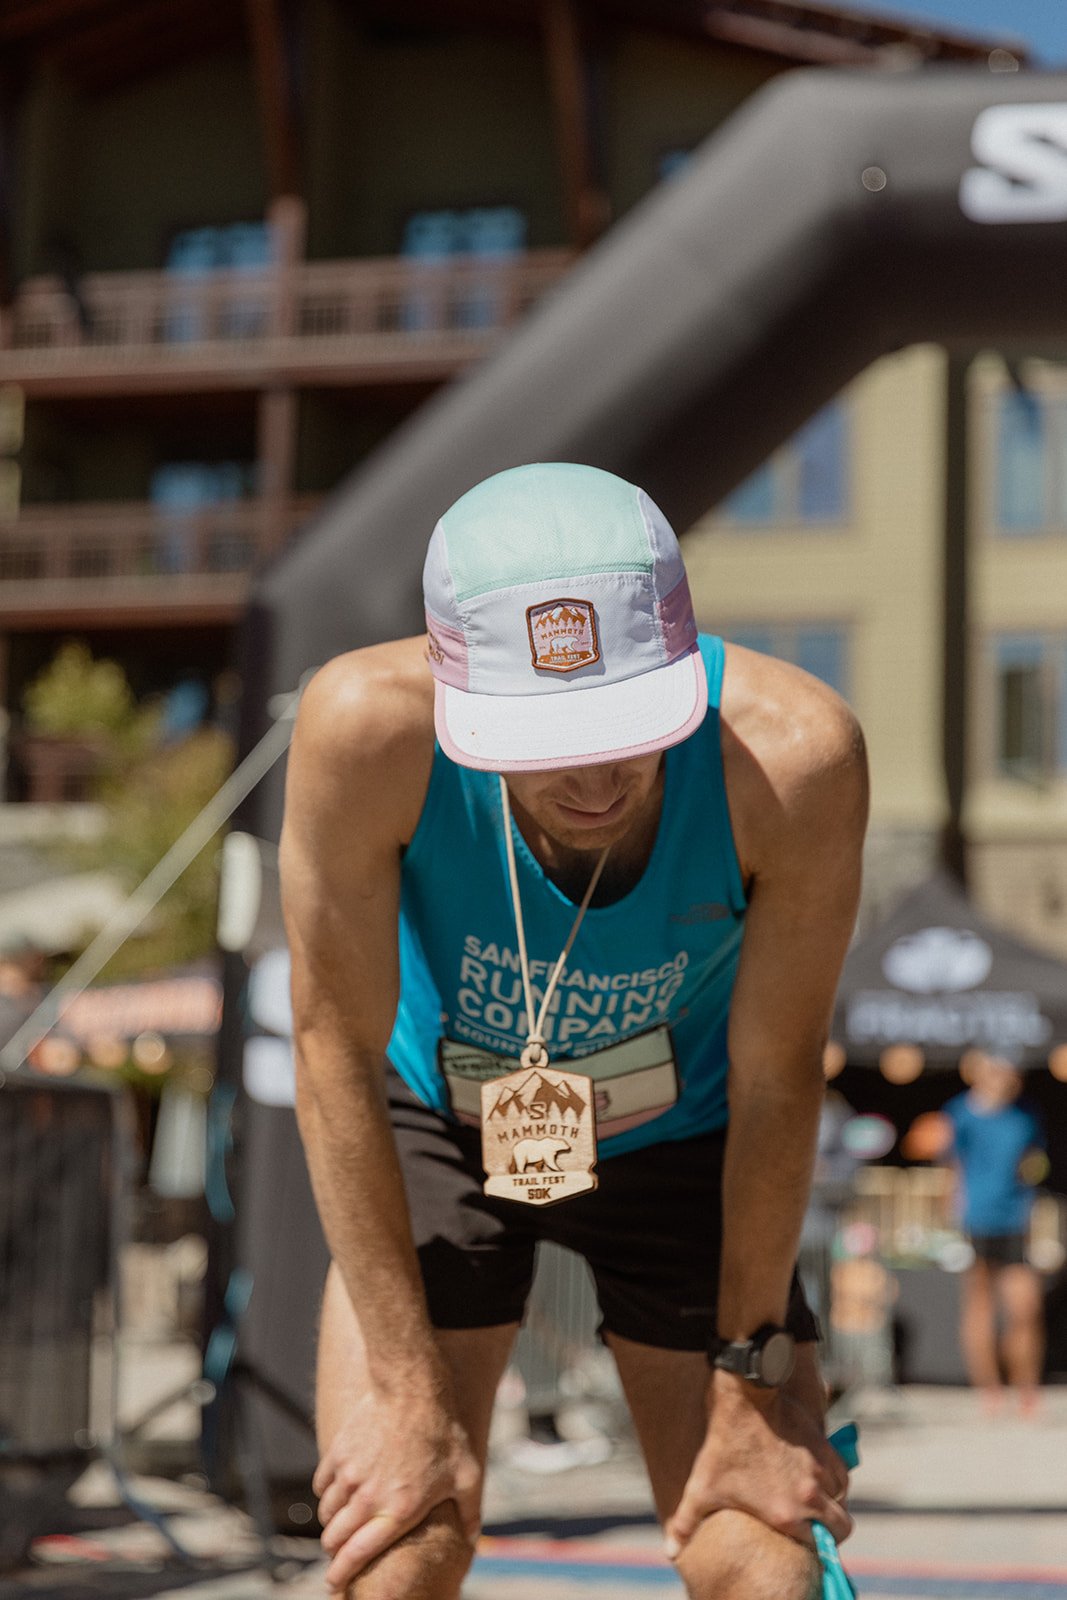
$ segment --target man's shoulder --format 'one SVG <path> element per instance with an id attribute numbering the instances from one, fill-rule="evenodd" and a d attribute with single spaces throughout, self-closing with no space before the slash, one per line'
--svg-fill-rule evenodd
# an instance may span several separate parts
<path id="1" fill-rule="evenodd" d="M 433 740 L 433 683 L 425 660 L 425 641 L 421 638 L 411 638 L 358 649 L 333 658 L 316 673 L 303 694 L 298 722 L 313 726 L 317 735 L 340 752 L 358 750 L 371 754 L 399 753 L 405 746 L 423 747 Z"/>
<path id="2" fill-rule="evenodd" d="M 757 803 L 762 792 L 765 805 L 768 787 L 787 811 L 797 806 L 806 811 L 812 806 L 835 813 L 866 803 L 866 757 L 861 725 L 846 701 L 825 683 L 790 663 L 734 645 L 727 645 L 722 698 L 723 739 L 728 771 L 732 766 L 738 786 Z"/>
<path id="3" fill-rule="evenodd" d="M 425 640 L 412 638 L 355 650 L 329 660 L 314 676 L 303 693 L 296 724 L 290 776 L 321 807 L 369 816 L 379 813 L 398 829 L 402 840 L 410 835 L 422 806 L 432 762 L 434 739 L 432 679 L 425 661 Z"/>
<path id="4" fill-rule="evenodd" d="M 845 700 L 827 684 L 792 663 L 736 645 L 727 644 L 723 691 L 723 716 L 734 735 L 744 740 L 763 758 L 794 763 L 805 769 L 829 758 L 854 757 L 863 749 L 859 721 Z"/>

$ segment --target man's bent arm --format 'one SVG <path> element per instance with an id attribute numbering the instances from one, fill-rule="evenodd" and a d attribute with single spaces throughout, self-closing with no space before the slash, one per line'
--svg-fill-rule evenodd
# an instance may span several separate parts
<path id="1" fill-rule="evenodd" d="M 726 1338 L 747 1338 L 766 1322 L 782 1324 L 813 1170 L 819 1113 L 823 1098 L 822 1055 L 834 994 L 857 908 L 867 799 L 866 768 L 860 731 L 841 701 L 802 675 L 795 692 L 775 664 L 757 685 L 756 711 L 728 751 L 728 790 L 738 847 L 750 887 L 745 933 L 730 1013 L 730 1116 L 725 1156 L 718 1332 Z M 819 1519 L 841 1540 L 852 1526 L 841 1503 L 848 1476 L 823 1436 L 818 1402 L 795 1404 L 796 1386 L 787 1394 L 717 1370 L 710 1379 L 708 1434 L 667 1532 L 669 1551 L 678 1552 L 707 1514 L 727 1506 L 745 1510 L 795 1538 L 810 1541 L 810 1521 Z M 762 704 L 778 687 L 786 690 L 788 718 L 771 715 Z M 797 1376 L 811 1396 L 815 1391 L 816 1367 L 807 1355 Z"/>
<path id="2" fill-rule="evenodd" d="M 741 959 L 732 1001 L 729 1034 L 729 1120 L 724 1171 L 722 1263 L 719 1296 L 719 1333 L 726 1338 L 747 1338 L 764 1322 L 783 1322 L 813 1172 L 824 1087 L 822 1060 L 835 991 L 857 912 L 867 799 L 866 770 L 859 730 L 843 707 L 820 728 L 813 769 L 799 777 L 783 776 L 770 809 L 771 826 L 753 874 Z"/>
<path id="3" fill-rule="evenodd" d="M 453 1501 L 459 1526 L 469 1539 L 476 1536 L 480 1513 L 481 1469 L 457 1415 L 455 1397 L 429 1322 L 384 1091 L 385 1054 L 397 1006 L 400 853 L 416 828 L 432 761 L 430 704 L 418 640 L 346 656 L 323 670 L 305 692 L 291 753 L 281 860 L 286 923 L 292 957 L 298 1117 L 324 1231 L 356 1316 L 366 1370 L 360 1379 L 360 1350 L 352 1348 L 352 1387 L 314 1475 L 324 1546 L 332 1557 L 326 1582 L 338 1590 L 438 1509 Z"/>
<path id="4" fill-rule="evenodd" d="M 399 985 L 397 943 L 401 838 L 405 810 L 417 818 L 425 776 L 392 747 L 390 727 L 405 719 L 392 685 L 354 682 L 341 663 L 332 663 L 308 686 L 290 758 L 281 858 L 286 921 L 292 959 L 298 1117 L 317 1205 L 333 1258 L 359 1314 L 372 1381 L 383 1390 L 441 1378 L 411 1236 L 404 1189 L 384 1098 L 385 1051 L 395 1015 Z M 403 793 L 405 785 L 416 790 L 414 801 Z"/>

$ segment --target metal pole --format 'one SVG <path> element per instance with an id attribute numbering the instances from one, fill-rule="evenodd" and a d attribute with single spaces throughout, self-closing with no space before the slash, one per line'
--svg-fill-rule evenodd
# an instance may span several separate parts
<path id="1" fill-rule="evenodd" d="M 943 603 L 943 708 L 942 747 L 948 809 L 942 840 L 942 860 L 946 869 L 966 887 L 967 865 L 962 819 L 967 773 L 967 718 L 969 698 L 968 558 L 968 524 L 969 520 L 968 377 L 972 357 L 948 354 L 945 420 L 945 505 Z"/>

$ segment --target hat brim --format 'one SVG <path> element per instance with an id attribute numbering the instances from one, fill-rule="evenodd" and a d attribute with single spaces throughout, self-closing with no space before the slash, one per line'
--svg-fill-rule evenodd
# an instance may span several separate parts
<path id="1" fill-rule="evenodd" d="M 435 725 L 438 740 L 448 756 L 461 765 L 493 772 L 549 770 L 627 760 L 670 747 L 690 736 L 701 724 L 707 712 L 707 679 L 698 646 L 673 662 L 623 681 L 537 695 L 482 695 L 435 681 Z"/>

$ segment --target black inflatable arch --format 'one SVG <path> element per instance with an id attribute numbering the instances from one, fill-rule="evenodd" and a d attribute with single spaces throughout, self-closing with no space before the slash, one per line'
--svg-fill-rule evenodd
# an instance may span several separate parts
<path id="1" fill-rule="evenodd" d="M 246 653 L 247 741 L 262 731 L 268 696 L 294 687 L 303 673 L 344 649 L 421 630 L 420 571 L 426 542 L 437 516 L 458 495 L 491 472 L 532 459 L 576 459 L 616 471 L 646 487 L 682 529 L 711 506 L 824 401 L 879 355 L 922 339 L 954 344 L 1053 337 L 1067 328 L 1067 76 L 931 68 L 900 74 L 814 70 L 785 75 L 756 96 L 702 147 L 684 172 L 655 191 L 597 246 L 488 362 L 439 394 L 353 474 L 298 545 L 261 578 L 253 594 Z M 262 785 L 256 832 L 275 835 L 280 821 L 280 783 Z"/>

